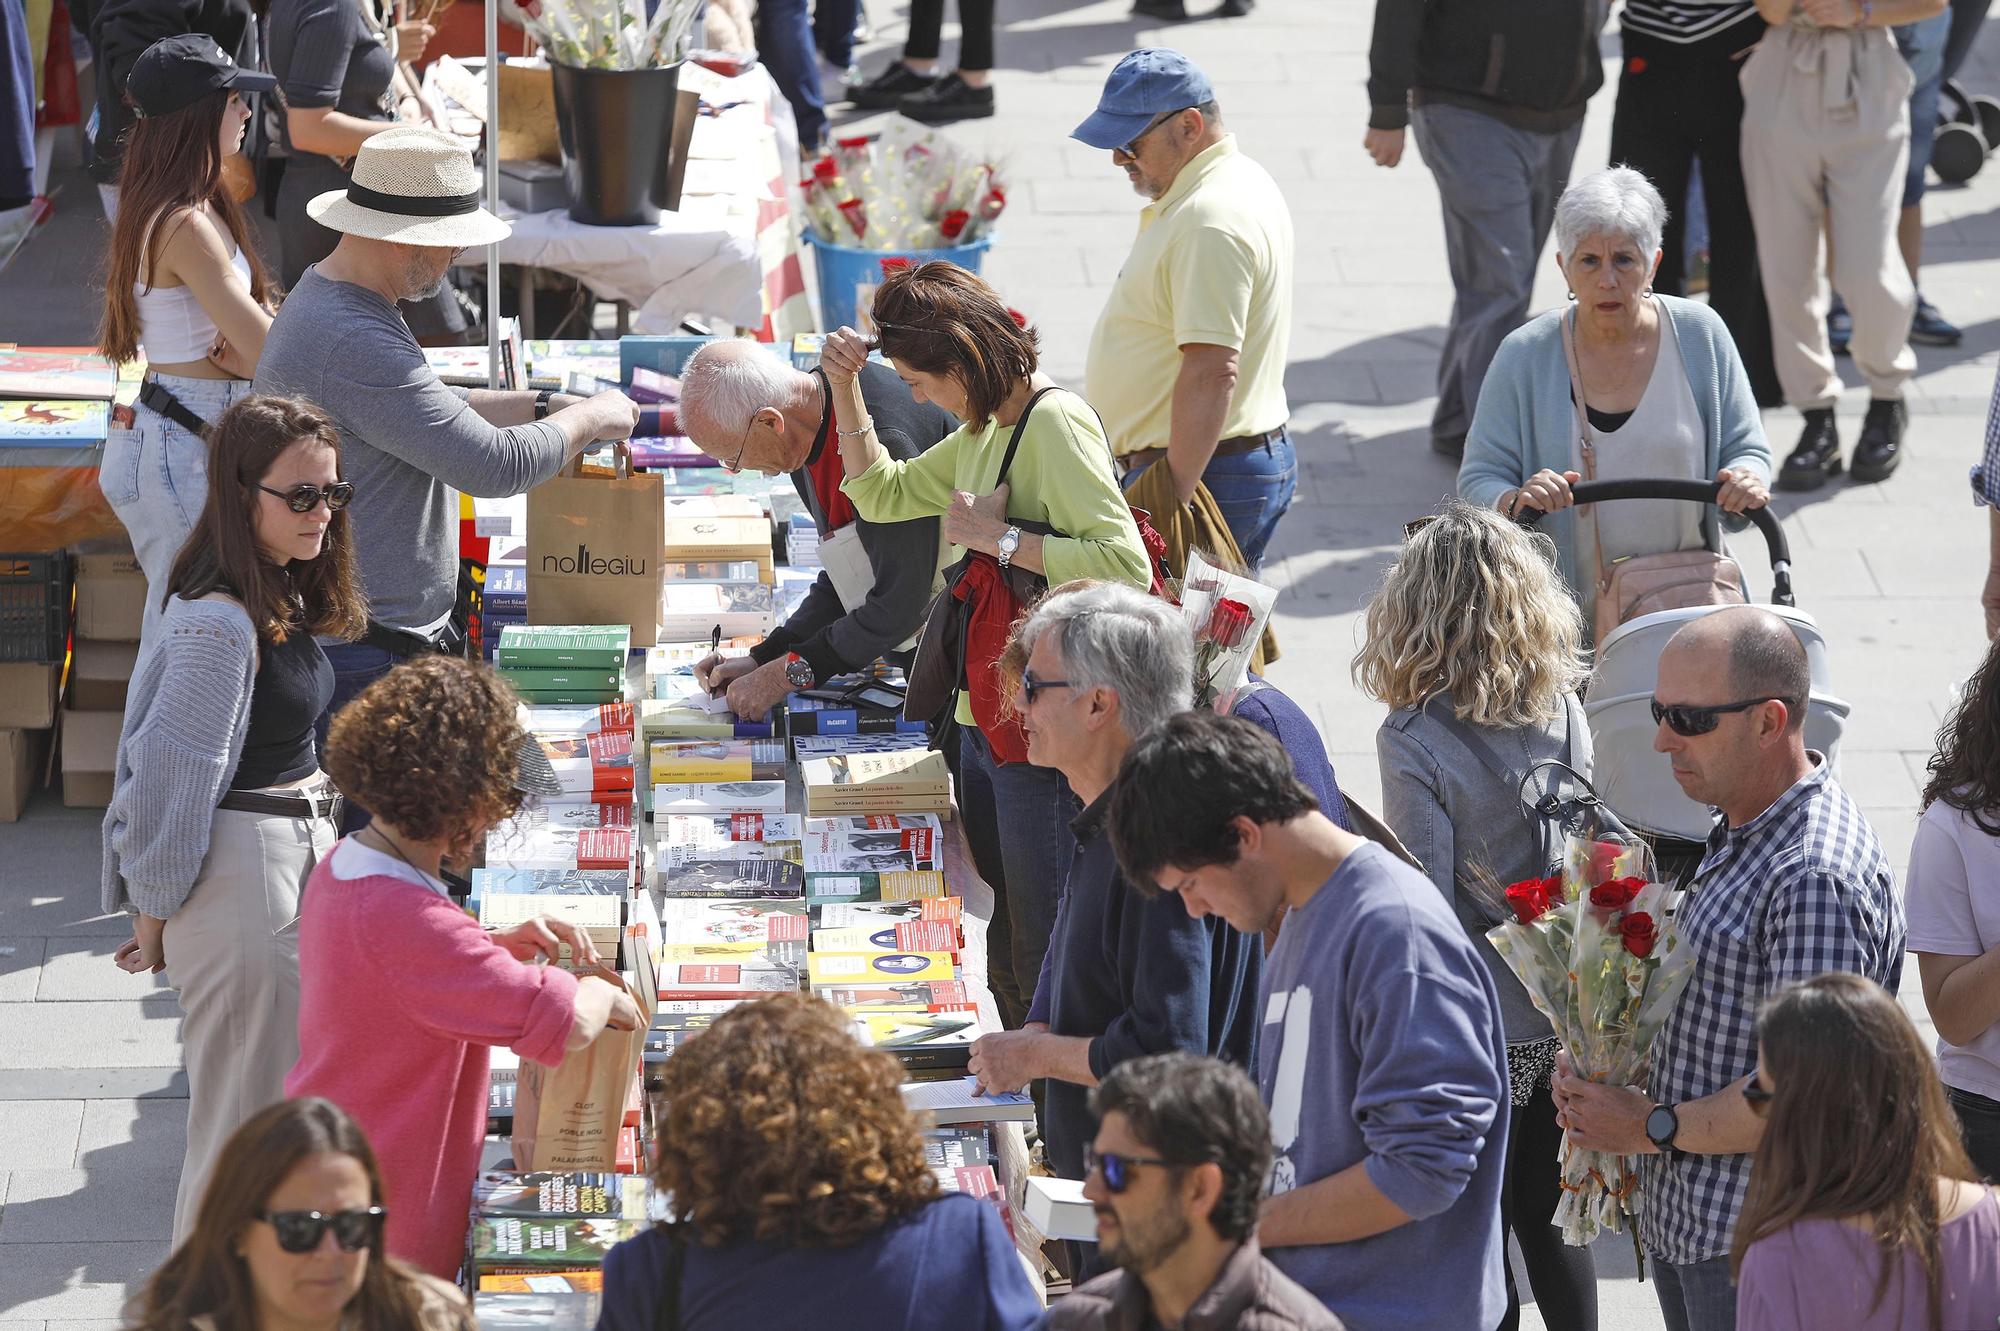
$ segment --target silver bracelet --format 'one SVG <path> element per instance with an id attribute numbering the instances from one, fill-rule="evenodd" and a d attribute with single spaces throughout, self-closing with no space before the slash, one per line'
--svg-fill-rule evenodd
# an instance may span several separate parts
<path id="1" fill-rule="evenodd" d="M 851 430 L 836 430 L 836 434 L 840 437 L 854 437 L 867 434 L 875 428 L 872 416 L 858 428 Z"/>

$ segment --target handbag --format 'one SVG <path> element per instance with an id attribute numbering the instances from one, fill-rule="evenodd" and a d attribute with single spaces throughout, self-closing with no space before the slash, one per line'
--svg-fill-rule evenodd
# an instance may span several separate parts
<path id="1" fill-rule="evenodd" d="M 1579 505 L 1587 513 L 1597 565 L 1594 612 L 1594 641 L 1601 644 L 1616 627 L 1641 615 L 1672 609 L 1744 603 L 1742 572 L 1734 559 L 1709 549 L 1629 556 L 1605 564 L 1595 505 Z M 1579 435 L 1579 448 L 1585 481 L 1596 480 L 1594 433 L 1589 422 L 1569 314 L 1560 323 Z"/>

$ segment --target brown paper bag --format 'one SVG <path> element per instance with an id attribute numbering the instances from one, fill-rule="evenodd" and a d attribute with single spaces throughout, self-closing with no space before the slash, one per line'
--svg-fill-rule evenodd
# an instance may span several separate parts
<path id="1" fill-rule="evenodd" d="M 528 623 L 533 624 L 629 624 L 634 646 L 652 646 L 657 640 L 660 588 L 660 555 L 664 545 L 664 493 L 662 477 L 655 473 L 630 474 L 628 456 L 621 447 L 617 477 L 583 476 L 579 463 L 529 491 L 527 498 L 527 563 Z"/>
<path id="2" fill-rule="evenodd" d="M 569 1052 L 557 1068 L 551 1069 L 527 1059 L 522 1062 L 517 1082 L 513 1150 L 516 1170 L 609 1172 L 616 1168 L 619 1137 L 631 1091 L 655 1009 L 657 991 L 644 945 L 630 949 L 639 955 L 636 976 L 623 976 L 604 968 L 589 973 L 618 984 L 634 997 L 642 1017 L 637 1029 L 627 1032 L 605 1028 L 587 1048 Z"/>

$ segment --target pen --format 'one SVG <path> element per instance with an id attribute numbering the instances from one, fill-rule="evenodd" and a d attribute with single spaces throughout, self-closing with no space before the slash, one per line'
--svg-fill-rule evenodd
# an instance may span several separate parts
<path id="1" fill-rule="evenodd" d="M 721 627 L 719 622 L 712 628 L 711 639 L 711 655 L 718 654 L 721 634 Z M 712 685 L 709 691 L 711 696 L 715 695 L 717 691 Z"/>

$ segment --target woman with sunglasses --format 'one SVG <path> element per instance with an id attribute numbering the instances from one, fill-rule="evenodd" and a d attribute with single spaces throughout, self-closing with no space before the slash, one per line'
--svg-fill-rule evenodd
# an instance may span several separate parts
<path id="1" fill-rule="evenodd" d="M 1549 1220 L 1560 1198 L 1556 1160 L 1562 1140 L 1550 1083 L 1558 1043 L 1525 988 L 1484 937 L 1502 918 L 1501 887 L 1552 871 L 1538 825 L 1523 804 L 1522 783 L 1536 763 L 1553 760 L 1562 766 L 1539 770 L 1529 795 L 1562 789 L 1565 770 L 1587 780 L 1592 764 L 1591 738 L 1576 692 L 1589 673 L 1581 653 L 1582 617 L 1554 564 L 1546 538 L 1522 529 L 1493 511 L 1450 499 L 1436 517 L 1413 523 L 1403 552 L 1366 610 L 1366 640 L 1351 669 L 1363 691 L 1394 709 L 1377 732 L 1384 819 L 1423 866 L 1465 927 L 1494 980 L 1507 1043 L 1511 1107 L 1501 1205 L 1503 1221 L 1520 1246 L 1537 1307 L 1552 1326 L 1584 1329 L 1596 1326 L 1596 1286 L 1590 1249 L 1567 1246 Z M 1507 1329 L 1519 1324 L 1519 1298 L 1509 1264 Z"/>
<path id="2" fill-rule="evenodd" d="M 1767 1004 L 1758 1021 L 1759 1064 L 1742 1092 L 1766 1122 L 1731 1250 L 1740 1331 L 1786 1331 L 1838 1327 L 1845 1331 L 1954 1331 L 2000 1324 L 2000 1197 L 1977 1179 L 1922 1039 L 1893 994 L 1859 975 L 1828 972 L 1784 990 Z"/>
<path id="3" fill-rule="evenodd" d="M 384 1190 L 374 1153 L 354 1119 L 325 1099 L 297 1099 L 271 1104 L 229 1136 L 189 1233 L 126 1309 L 125 1326 L 134 1331 L 470 1331 L 473 1325 L 464 1296 L 454 1287 L 387 1257 L 383 1246 Z"/>
<path id="4" fill-rule="evenodd" d="M 939 1194 L 918 1121 L 901 1096 L 902 1069 L 889 1053 L 860 1046 L 841 1011 L 807 994 L 789 993 L 740 1004 L 682 1046 L 660 1073 L 653 1179 L 656 1196 L 669 1200 L 669 1221 L 609 1250 L 603 1265 L 602 1331 L 710 1331 L 809 1326 L 816 1331 L 1022 1331 L 1039 1325 L 1042 1308 L 998 1213 L 985 1201 L 963 1193 Z"/>
<path id="5" fill-rule="evenodd" d="M 164 585 L 165 605 L 154 640 L 143 649 L 128 691 L 113 792 L 103 826 L 103 905 L 134 916 L 134 937 L 116 951 L 117 965 L 135 975 L 165 971 L 185 1014 L 182 1043 L 189 1083 L 187 1151 L 176 1208 L 175 1237 L 186 1236 L 214 1158 L 229 1134 L 250 1115 L 283 1095 L 283 1079 L 298 1055 L 298 916 L 305 879 L 336 839 L 337 794 L 320 770 L 312 725 L 332 692 L 332 672 L 314 635 L 353 638 L 365 625 L 365 610 L 354 573 L 346 507 L 354 491 L 340 479 L 339 434 L 328 419 L 310 404 L 255 395 L 236 403 L 215 422 L 207 504 Z"/>

